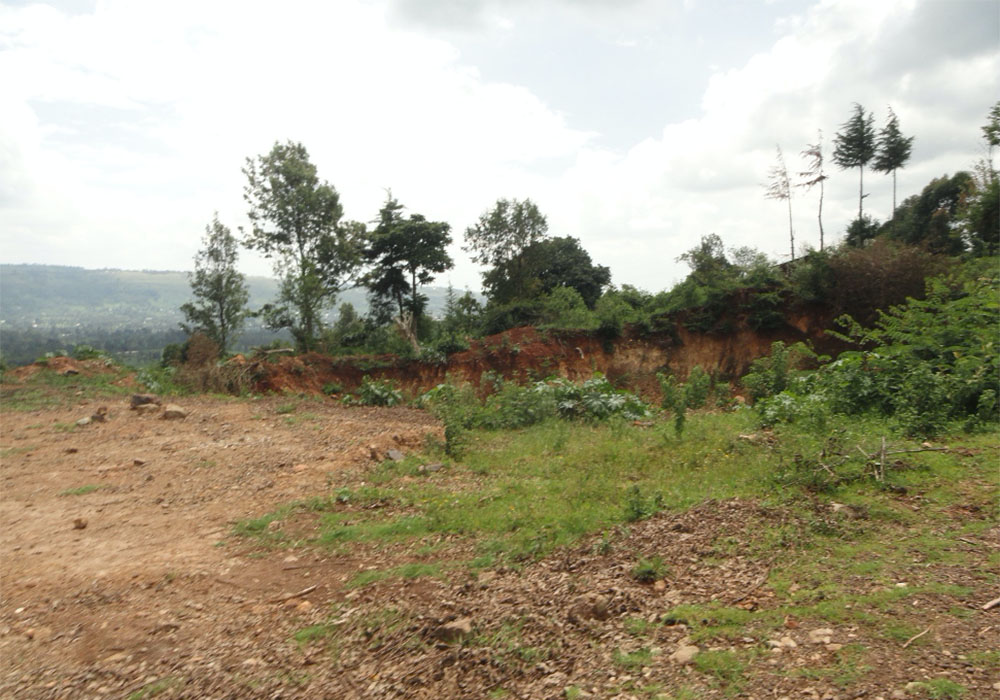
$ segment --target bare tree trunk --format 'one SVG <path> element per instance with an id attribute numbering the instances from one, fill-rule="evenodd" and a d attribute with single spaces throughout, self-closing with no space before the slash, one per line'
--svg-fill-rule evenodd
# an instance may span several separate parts
<path id="1" fill-rule="evenodd" d="M 820 193 L 818 218 L 820 237 L 820 251 L 824 251 L 824 234 L 822 220 L 822 213 L 824 193 L 824 184 L 821 179 L 820 184 L 821 189 Z"/>
<path id="2" fill-rule="evenodd" d="M 790 239 L 791 251 L 791 260 L 795 261 L 795 248 L 793 224 L 791 197 L 789 192 L 788 202 L 789 222 Z"/>
<path id="3" fill-rule="evenodd" d="M 863 214 L 863 205 L 862 207 L 863 199 L 863 165 L 859 167 L 859 171 L 860 175 L 859 180 L 859 209 L 858 220 L 861 221 Z"/>
<path id="4" fill-rule="evenodd" d="M 420 355 L 421 348 L 415 334 L 411 328 L 412 320 L 412 314 L 407 314 L 393 319 L 396 326 L 399 331 L 403 336 L 412 346 L 416 354 Z"/>

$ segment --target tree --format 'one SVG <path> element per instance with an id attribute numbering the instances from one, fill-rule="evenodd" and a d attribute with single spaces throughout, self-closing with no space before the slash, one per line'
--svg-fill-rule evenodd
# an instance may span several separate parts
<path id="1" fill-rule="evenodd" d="M 818 212 L 818 218 L 820 238 L 820 251 L 824 251 L 824 233 L 822 219 L 822 212 L 824 196 L 824 182 L 828 178 L 823 169 L 824 159 L 822 147 L 822 131 L 819 129 L 816 144 L 807 144 L 807 148 L 800 153 L 807 161 L 807 169 L 799 173 L 799 177 L 803 180 L 796 185 L 808 189 L 818 184 L 820 188 L 820 192 Z"/>
<path id="2" fill-rule="evenodd" d="M 516 200 L 499 199 L 493 208 L 481 215 L 477 223 L 466 229 L 464 251 L 473 253 L 473 262 L 497 269 L 503 267 L 507 270 L 515 297 L 523 297 L 526 280 L 523 269 L 522 252 L 531 244 L 546 238 L 548 227 L 546 219 L 530 199 Z"/>
<path id="3" fill-rule="evenodd" d="M 268 327 L 274 329 L 289 328 L 300 351 L 312 350 L 323 325 L 323 310 L 332 304 L 355 270 L 357 263 L 355 239 L 363 230 L 363 226 L 353 222 L 341 224 L 343 211 L 336 189 L 318 178 L 316 169 L 302 144 L 289 141 L 285 144 L 276 143 L 267 155 L 247 159 L 243 172 L 248 177 L 243 196 L 250 206 L 251 232 L 244 238 L 244 244 L 274 261 L 274 269 L 281 282 L 278 301 L 264 306 L 261 312 Z"/>
<path id="4" fill-rule="evenodd" d="M 895 215 L 896 203 L 896 170 L 903 167 L 910 158 L 914 137 L 903 137 L 899 129 L 898 119 L 890 106 L 888 123 L 880 132 L 877 145 L 877 151 L 873 165 L 873 171 L 885 173 L 892 173 L 893 181 L 893 216 Z"/>
<path id="5" fill-rule="evenodd" d="M 792 212 L 792 195 L 790 179 L 780 146 L 776 146 L 777 154 L 776 164 L 770 168 L 768 175 L 768 182 L 765 186 L 765 197 L 780 200 L 786 200 L 788 204 L 789 227 L 791 251 L 791 259 L 795 260 L 795 245 Z"/>
<path id="6" fill-rule="evenodd" d="M 993 149 L 1000 145 L 1000 101 L 998 101 L 991 109 L 988 115 L 988 123 L 981 128 L 987 143 L 987 158 L 990 171 L 994 173 L 992 163 Z"/>
<path id="7" fill-rule="evenodd" d="M 874 123 L 874 116 L 870 113 L 866 116 L 863 108 L 860 104 L 854 103 L 854 115 L 842 125 L 842 130 L 835 136 L 833 160 L 841 169 L 859 168 L 859 204 L 858 219 L 861 220 L 863 213 L 862 201 L 865 196 L 863 192 L 863 172 L 865 165 L 869 163 L 875 155 L 876 149 Z"/>
<path id="8" fill-rule="evenodd" d="M 436 275 L 452 268 L 453 262 L 446 249 L 451 242 L 450 227 L 448 223 L 427 221 L 422 215 L 414 214 L 404 219 L 401 213 L 403 207 L 389 192 L 381 211 L 378 225 L 366 238 L 362 254 L 370 269 L 363 280 L 370 293 L 374 306 L 394 303 L 400 328 L 419 352 L 419 345 L 416 341 L 418 322 L 427 300 L 419 292 L 420 286 L 430 283 Z"/>
<path id="9" fill-rule="evenodd" d="M 974 188 L 974 179 L 970 173 L 961 171 L 952 176 L 947 175 L 934 179 L 926 185 L 920 194 L 909 197 L 900 203 L 893 221 L 881 231 L 891 238 L 912 245 L 923 246 L 932 252 L 953 255 L 963 252 L 965 247 L 959 222 L 960 211 L 970 189 Z"/>
<path id="10" fill-rule="evenodd" d="M 593 309 L 604 288 L 611 282 L 610 270 L 606 267 L 594 264 L 589 254 L 582 247 L 578 239 L 571 237 L 556 237 L 537 241 L 526 247 L 517 259 L 497 266 L 484 275 L 484 288 L 492 303 L 505 304 L 551 292 L 559 287 L 567 287 L 576 290 L 589 309 Z"/>
<path id="11" fill-rule="evenodd" d="M 185 303 L 180 308 L 188 322 L 180 324 L 184 331 L 190 334 L 201 331 L 216 343 L 220 352 L 225 353 L 236 335 L 240 332 L 249 313 L 247 307 L 249 295 L 244 275 L 237 271 L 236 264 L 238 257 L 237 242 L 229 228 L 220 223 L 217 212 L 211 224 L 207 225 L 202 247 L 194 258 L 195 266 L 194 273 L 187 273 L 196 302 Z"/>

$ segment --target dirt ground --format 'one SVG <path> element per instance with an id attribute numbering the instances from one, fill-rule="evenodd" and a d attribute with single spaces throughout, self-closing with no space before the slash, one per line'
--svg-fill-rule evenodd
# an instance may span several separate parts
<path id="1" fill-rule="evenodd" d="M 359 547 L 336 553 L 321 549 L 271 549 L 231 536 L 234 522 L 260 516 L 290 502 L 328 494 L 342 485 L 357 485 L 389 449 L 414 450 L 442 429 L 427 413 L 410 409 L 345 408 L 325 399 L 299 399 L 294 411 L 285 411 L 287 395 L 252 400 L 203 397 L 178 399 L 188 417 L 172 421 L 130 410 L 126 401 L 73 401 L 62 407 L 1 414 L 2 494 L 0 501 L 0 697 L 21 698 L 571 698 L 645 698 L 686 688 L 677 698 L 727 697 L 724 667 L 714 675 L 696 671 L 673 654 L 690 643 L 692 620 L 663 620 L 662 613 L 681 604 L 718 604 L 752 610 L 773 605 L 773 594 L 765 584 L 773 562 L 746 549 L 749 532 L 787 517 L 786 513 L 739 501 L 704 504 L 682 514 L 662 514 L 622 532 L 604 547 L 593 538 L 522 569 L 501 569 L 440 579 L 392 580 L 353 590 L 344 584 L 360 571 L 383 566 L 393 555 Z M 846 622 L 828 628 L 789 620 L 775 638 L 740 637 L 700 651 L 760 650 L 750 679 L 738 697 L 831 700 L 925 697 L 905 684 L 932 678 L 951 678 L 968 690 L 962 698 L 997 698 L 995 670 L 972 659 L 996 649 L 1000 640 L 1000 607 L 984 612 L 980 605 L 994 595 L 986 571 L 998 532 L 967 541 L 975 566 L 916 566 L 906 586 L 934 582 L 964 586 L 967 594 L 922 594 L 911 599 L 931 633 L 907 652 Z M 655 553 L 671 565 L 671 578 L 645 586 L 629 575 L 637 551 Z M 851 669 L 849 651 L 858 645 L 871 650 L 856 682 L 835 683 L 837 668 Z M 294 641 L 296 631 L 339 624 L 352 631 L 337 640 Z M 107 421 L 75 426 L 102 406 L 108 409 Z M 956 512 L 956 522 L 992 514 Z M 809 676 L 811 667 L 833 669 Z"/>

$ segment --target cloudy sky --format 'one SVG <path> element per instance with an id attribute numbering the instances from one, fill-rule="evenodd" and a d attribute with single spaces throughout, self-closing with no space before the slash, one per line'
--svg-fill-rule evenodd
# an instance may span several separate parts
<path id="1" fill-rule="evenodd" d="M 859 102 L 883 124 L 890 105 L 915 141 L 911 162 L 898 176 L 899 198 L 918 192 L 931 178 L 966 168 L 983 155 L 980 127 L 1000 94 L 1000 0 L 549 0 L 357 0 L 261 2 L 71 0 L 47 4 L 0 2 L 0 260 L 96 267 L 187 270 L 214 211 L 232 228 L 246 224 L 241 168 L 246 157 L 266 153 L 276 141 L 302 141 L 323 177 L 339 190 L 348 218 L 372 221 L 388 189 L 411 211 L 453 225 L 456 268 L 438 282 L 479 289 L 479 271 L 459 248 L 462 232 L 499 197 L 532 198 L 549 218 L 551 234 L 577 236 L 596 262 L 610 266 L 615 282 L 659 291 L 687 273 L 676 257 L 713 232 L 731 246 L 754 246 L 778 260 L 788 257 L 787 213 L 783 203 L 764 199 L 762 185 L 780 144 L 793 172 L 803 166 L 797 154 L 823 130 L 829 162 L 834 134 Z M 838 171 L 831 163 L 823 218 L 828 240 L 840 239 L 857 206 L 857 171 Z M 817 192 L 798 191 L 793 203 L 799 243 L 818 245 Z M 866 210 L 884 220 L 891 210 L 891 178 L 866 172 Z M 241 265 L 248 274 L 269 274 L 268 263 L 244 252 Z"/>

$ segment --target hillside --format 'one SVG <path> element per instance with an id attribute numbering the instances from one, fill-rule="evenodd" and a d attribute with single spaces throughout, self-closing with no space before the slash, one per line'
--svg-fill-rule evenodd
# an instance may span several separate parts
<path id="1" fill-rule="evenodd" d="M 164 345 L 184 339 L 177 326 L 183 319 L 179 307 L 192 299 L 187 273 L 178 271 L 88 269 L 52 265 L 0 264 L 0 343 L 5 361 L 11 364 L 24 364 L 47 352 L 58 352 L 82 343 L 105 349 L 130 362 L 143 363 L 156 360 Z M 249 277 L 250 309 L 257 309 L 277 296 L 277 280 L 265 277 Z M 251 321 L 237 349 L 243 349 L 288 336 L 268 331 Z M 336 305 L 349 302 L 362 314 L 368 307 L 364 289 L 350 289 L 341 294 Z M 432 314 L 443 309 L 447 289 L 442 287 L 425 288 Z M 335 318 L 337 309 L 331 309 L 326 316 L 329 322 Z"/>

